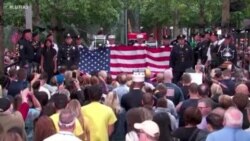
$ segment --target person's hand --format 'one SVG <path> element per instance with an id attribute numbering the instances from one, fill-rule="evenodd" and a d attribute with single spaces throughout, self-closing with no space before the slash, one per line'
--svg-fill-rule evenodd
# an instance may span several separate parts
<path id="1" fill-rule="evenodd" d="M 57 69 L 55 67 L 53 71 L 55 74 L 57 71 Z"/>
<path id="2" fill-rule="evenodd" d="M 58 91 L 65 89 L 64 84 L 62 84 L 58 86 Z"/>
<path id="3" fill-rule="evenodd" d="M 77 80 L 78 79 L 74 80 L 75 87 L 78 89 L 81 89 L 79 81 Z"/>
<path id="4" fill-rule="evenodd" d="M 44 69 L 41 65 L 40 68 L 41 72 L 44 72 Z"/>
<path id="5" fill-rule="evenodd" d="M 28 89 L 30 88 L 25 88 L 27 89 L 22 90 L 20 94 L 21 94 L 23 104 L 24 103 L 28 103 L 28 97 L 31 96 L 29 95 L 33 93 Z"/>

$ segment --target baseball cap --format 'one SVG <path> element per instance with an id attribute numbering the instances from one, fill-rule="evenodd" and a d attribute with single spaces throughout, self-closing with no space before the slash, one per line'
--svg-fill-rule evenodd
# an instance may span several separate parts
<path id="1" fill-rule="evenodd" d="M 141 130 L 147 134 L 152 137 L 157 137 L 160 132 L 159 129 L 158 125 L 153 121 L 151 120 L 147 120 L 141 123 L 135 123 L 134 126 L 135 129 Z"/>
<path id="2" fill-rule="evenodd" d="M 10 108 L 11 104 L 11 102 L 6 98 L 0 98 L 0 112 L 4 112 Z"/>
<path id="3" fill-rule="evenodd" d="M 144 82 L 145 80 L 145 72 L 143 71 L 134 71 L 132 77 L 132 81 L 135 82 Z"/>

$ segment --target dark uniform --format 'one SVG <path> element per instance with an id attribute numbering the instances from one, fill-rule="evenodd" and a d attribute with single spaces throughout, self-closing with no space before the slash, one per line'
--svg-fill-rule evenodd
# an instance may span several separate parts
<path id="1" fill-rule="evenodd" d="M 184 45 L 176 44 L 172 49 L 170 56 L 170 65 L 173 69 L 174 81 L 176 84 L 180 79 L 182 75 L 185 71 L 187 69 L 192 67 L 193 63 L 193 51 L 191 47 L 187 44 L 185 43 Z M 178 40 L 184 40 L 183 36 L 181 35 L 177 36 Z"/>
<path id="2" fill-rule="evenodd" d="M 199 47 L 198 47 L 200 51 L 199 52 L 199 59 L 200 59 L 202 64 L 204 65 L 206 63 L 207 59 L 207 54 L 208 48 L 210 44 L 210 41 L 209 40 L 205 40 L 201 42 L 200 41 Z"/>
<path id="3" fill-rule="evenodd" d="M 222 64 L 226 62 L 230 62 L 234 65 L 238 64 L 237 63 L 237 53 L 235 45 L 231 44 L 232 43 L 227 44 L 223 43 L 223 44 L 218 47 L 218 62 L 221 67 L 222 67 Z M 225 36 L 225 40 L 224 42 L 227 40 L 230 40 L 231 37 L 229 37 L 231 36 L 226 34 Z"/>
<path id="4" fill-rule="evenodd" d="M 34 50 L 34 54 L 33 67 L 36 72 L 39 70 L 40 63 L 41 59 L 41 55 L 42 51 L 41 46 L 41 42 L 39 41 L 34 41 L 33 39 L 32 44 L 32 46 Z M 33 37 L 37 36 L 38 34 L 37 33 L 33 33 Z"/>
<path id="5" fill-rule="evenodd" d="M 72 66 L 78 66 L 79 62 L 79 57 L 80 57 L 78 48 L 71 44 L 69 44 L 65 43 L 65 44 L 60 47 L 62 48 L 59 48 L 58 57 L 58 62 L 59 66 L 65 66 L 69 69 L 71 69 Z M 71 38 L 71 35 L 69 34 L 68 33 L 66 38 Z"/>
<path id="6" fill-rule="evenodd" d="M 28 69 L 28 73 L 31 73 L 32 61 L 33 63 L 34 55 L 34 48 L 32 46 L 32 42 L 25 39 L 24 36 L 18 41 L 18 42 L 17 46 L 19 51 L 19 62 L 21 67 L 26 67 L 24 68 Z M 27 29 L 23 31 L 23 35 L 25 35 L 27 33 L 31 32 L 31 30 Z"/>

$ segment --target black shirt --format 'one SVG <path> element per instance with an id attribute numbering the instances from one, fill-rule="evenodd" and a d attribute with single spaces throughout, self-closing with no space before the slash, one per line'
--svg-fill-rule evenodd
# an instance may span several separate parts
<path id="1" fill-rule="evenodd" d="M 18 42 L 17 46 L 18 46 L 20 57 L 20 61 L 21 65 L 26 65 L 24 64 L 31 63 L 33 61 L 34 57 L 34 48 L 32 46 L 32 42 L 25 39 L 20 39 Z"/>
<path id="2" fill-rule="evenodd" d="M 44 64 L 40 64 L 43 65 L 44 69 L 53 70 L 54 68 L 54 59 L 57 53 L 55 49 L 51 47 L 47 48 L 48 47 L 43 48 L 42 52 L 42 56 L 44 57 Z"/>
<path id="3" fill-rule="evenodd" d="M 185 110 L 189 107 L 197 107 L 198 103 L 198 99 L 190 99 L 183 101 L 183 102 L 180 108 L 179 115 L 179 127 L 181 127 L 185 125 L 184 120 L 184 114 Z"/>
<path id="4" fill-rule="evenodd" d="M 132 108 L 134 108 L 142 106 L 142 102 L 143 92 L 139 89 L 132 89 L 134 90 L 130 90 L 130 92 L 122 96 L 121 101 L 121 106 L 127 111 Z"/>
<path id="5" fill-rule="evenodd" d="M 191 47 L 189 45 L 185 44 L 183 47 L 179 45 L 174 46 L 171 51 L 170 58 L 170 65 L 173 69 L 174 71 L 183 72 L 187 69 L 192 67 L 194 59 L 193 55 L 193 51 Z"/>
<path id="6" fill-rule="evenodd" d="M 177 138 L 181 140 L 179 141 L 189 141 L 189 139 L 197 128 L 198 127 L 188 127 L 190 128 L 185 127 L 181 127 L 177 129 L 172 133 L 172 136 Z"/>

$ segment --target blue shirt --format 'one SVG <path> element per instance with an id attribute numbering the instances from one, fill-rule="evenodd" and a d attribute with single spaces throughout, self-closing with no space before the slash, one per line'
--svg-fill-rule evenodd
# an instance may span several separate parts
<path id="1" fill-rule="evenodd" d="M 114 92 L 118 95 L 120 102 L 123 95 L 128 93 L 129 91 L 129 87 L 126 85 L 121 85 L 119 86 L 112 91 Z"/>
<path id="2" fill-rule="evenodd" d="M 245 131 L 240 128 L 233 128 L 225 127 L 222 129 L 209 134 L 207 137 L 206 141 L 250 141 L 250 133 L 249 133 Z"/>

